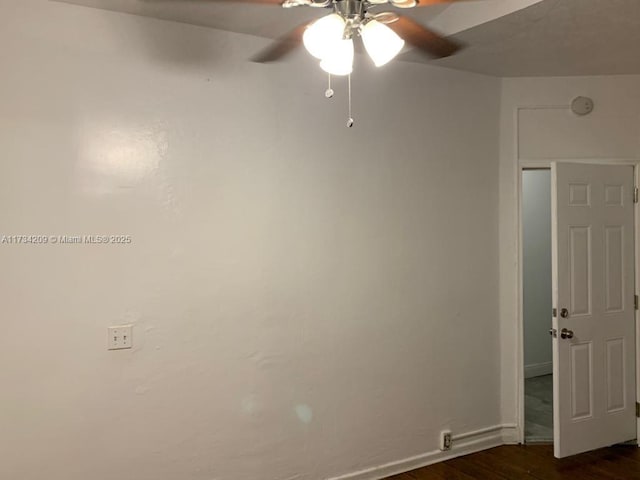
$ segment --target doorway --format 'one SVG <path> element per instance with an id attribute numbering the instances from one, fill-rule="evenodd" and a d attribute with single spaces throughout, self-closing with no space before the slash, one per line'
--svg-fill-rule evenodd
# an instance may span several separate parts
<path id="1" fill-rule="evenodd" d="M 525 443 L 553 442 L 553 384 L 552 341 L 549 331 L 552 326 L 551 312 L 552 308 L 551 174 L 550 169 L 527 169 L 522 171 L 522 222 L 524 351 Z"/>
<path id="2" fill-rule="evenodd" d="M 522 438 L 525 442 L 554 442 L 554 456 L 562 458 L 613 444 L 635 441 L 637 430 L 636 361 L 638 295 L 635 286 L 639 284 L 637 223 L 638 209 L 637 166 L 629 163 L 585 162 L 550 162 L 551 169 L 521 170 L 520 250 L 521 256 L 521 381 L 520 386 Z"/>

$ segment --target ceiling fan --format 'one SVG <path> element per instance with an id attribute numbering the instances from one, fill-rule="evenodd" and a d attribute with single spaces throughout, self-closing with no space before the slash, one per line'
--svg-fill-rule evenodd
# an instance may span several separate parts
<path id="1" fill-rule="evenodd" d="M 302 42 L 309 53 L 320 60 L 320 67 L 329 74 L 329 85 L 325 93 L 328 98 L 333 96 L 330 79 L 332 75 L 349 75 L 349 115 L 347 126 L 352 127 L 354 123 L 351 113 L 351 73 L 353 68 L 354 50 L 353 38 L 361 36 L 365 49 L 377 67 L 384 65 L 393 59 L 407 43 L 433 58 L 442 58 L 452 55 L 461 48 L 460 44 L 445 38 L 421 25 L 408 17 L 388 11 L 374 13 L 369 10 L 386 4 L 403 9 L 455 2 L 459 0 L 241 0 L 255 3 L 270 4 L 287 8 L 303 6 L 330 9 L 332 13 L 308 24 L 301 25 L 277 40 L 269 47 L 252 59 L 257 62 L 272 62 L 283 58 Z"/>
<path id="2" fill-rule="evenodd" d="M 351 88 L 350 75 L 353 69 L 354 51 L 354 38 L 361 37 L 366 51 L 378 68 L 393 59 L 403 48 L 406 43 L 432 58 L 441 58 L 449 56 L 461 49 L 461 45 L 430 30 L 410 18 L 387 10 L 376 12 L 377 8 L 383 8 L 387 5 L 401 9 L 407 9 L 438 4 L 448 4 L 466 0 L 203 0 L 216 2 L 221 1 L 275 6 L 284 8 L 303 7 L 322 8 L 332 11 L 329 14 L 309 23 L 302 24 L 278 39 L 274 43 L 251 59 L 255 62 L 264 63 L 278 61 L 303 44 L 310 54 L 320 60 L 320 67 L 329 74 L 329 87 L 325 93 L 328 98 L 334 95 L 330 83 L 331 75 L 349 76 L 349 128 L 354 124 L 351 115 Z"/>
<path id="3" fill-rule="evenodd" d="M 204 0 L 216 2 L 223 1 L 235 3 L 245 3 L 274 6 L 283 8 L 306 7 L 329 9 L 330 14 L 317 20 L 299 26 L 278 39 L 270 46 L 251 59 L 260 63 L 273 62 L 282 59 L 302 43 L 311 54 L 321 60 L 321 67 L 333 75 L 345 75 L 351 72 L 351 66 L 353 58 L 353 38 L 361 37 L 367 52 L 377 66 L 381 66 L 395 57 L 402 49 L 405 42 L 431 58 L 442 58 L 452 55 L 460 49 L 461 45 L 430 30 L 408 17 L 399 15 L 392 11 L 375 11 L 388 5 L 401 9 L 453 3 L 468 0 Z"/>
<path id="4" fill-rule="evenodd" d="M 302 42 L 310 53 L 321 60 L 320 67 L 334 75 L 345 75 L 351 73 L 353 60 L 353 38 L 361 36 L 367 52 L 377 66 L 382 66 L 395 57 L 402 49 L 405 42 L 434 58 L 442 58 L 452 55 L 460 49 L 460 45 L 439 35 L 407 17 L 388 11 L 373 13 L 369 10 L 386 4 L 403 9 L 455 2 L 459 0 L 242 0 L 254 3 L 269 4 L 288 8 L 304 6 L 334 10 L 331 14 L 313 22 L 298 27 L 279 39 L 271 46 L 252 59 L 258 62 L 272 62 L 280 59 L 296 48 Z"/>

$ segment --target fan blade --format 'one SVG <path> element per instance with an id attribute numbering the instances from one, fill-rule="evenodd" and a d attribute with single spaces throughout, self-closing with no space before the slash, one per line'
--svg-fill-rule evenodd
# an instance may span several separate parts
<path id="1" fill-rule="evenodd" d="M 405 16 L 400 16 L 398 20 L 387 25 L 409 44 L 413 46 L 435 58 L 441 58 L 449 56 L 457 52 L 462 46 L 439 35 Z"/>
<path id="2" fill-rule="evenodd" d="M 251 59 L 253 62 L 264 63 L 273 62 L 282 59 L 301 44 L 303 34 L 308 24 L 305 23 L 275 41 L 268 47 Z"/>

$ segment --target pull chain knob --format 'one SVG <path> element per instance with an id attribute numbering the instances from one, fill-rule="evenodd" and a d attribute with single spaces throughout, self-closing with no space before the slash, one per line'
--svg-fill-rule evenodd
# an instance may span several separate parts
<path id="1" fill-rule="evenodd" d="M 328 98 L 332 98 L 334 94 L 334 90 L 331 87 L 331 74 L 328 74 L 328 86 L 325 92 L 325 97 Z"/>

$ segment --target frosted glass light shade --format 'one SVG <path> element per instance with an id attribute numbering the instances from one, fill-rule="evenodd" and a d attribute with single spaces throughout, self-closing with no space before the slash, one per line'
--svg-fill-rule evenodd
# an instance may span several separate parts
<path id="1" fill-rule="evenodd" d="M 353 39 L 344 39 L 332 44 L 331 49 L 327 53 L 320 63 L 320 67 L 325 71 L 333 75 L 347 75 L 351 73 L 353 68 L 354 52 Z"/>
<path id="2" fill-rule="evenodd" d="M 394 58 L 403 48 L 405 42 L 395 32 L 385 25 L 375 20 L 371 20 L 362 27 L 361 34 L 365 48 L 367 52 L 377 67 L 384 65 Z"/>
<path id="3" fill-rule="evenodd" d="M 303 38 L 303 43 L 308 52 L 315 57 L 322 60 L 328 53 L 334 42 L 342 41 L 346 24 L 345 20 L 339 15 L 334 13 L 319 19 L 313 23 L 304 31 Z"/>

